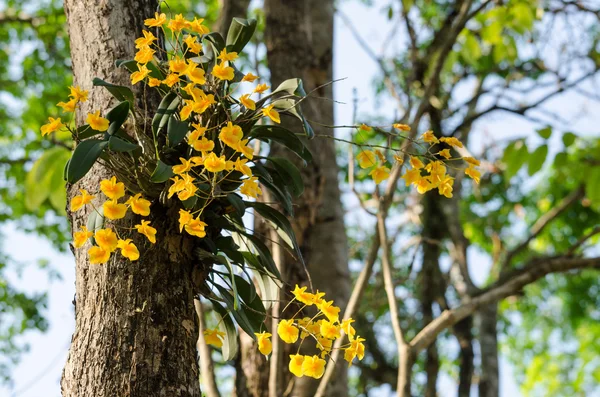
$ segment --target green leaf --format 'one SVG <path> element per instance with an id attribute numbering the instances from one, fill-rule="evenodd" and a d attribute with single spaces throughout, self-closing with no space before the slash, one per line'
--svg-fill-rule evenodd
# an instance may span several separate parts
<path id="1" fill-rule="evenodd" d="M 83 140 L 99 134 L 105 133 L 101 131 L 97 131 L 93 129 L 87 124 L 78 127 L 76 135 L 81 140 Z"/>
<path id="2" fill-rule="evenodd" d="M 489 44 L 495 44 L 499 43 L 502 39 L 502 34 L 503 26 L 500 21 L 497 20 L 484 27 L 481 31 L 481 36 L 483 41 Z"/>
<path id="3" fill-rule="evenodd" d="M 562 137 L 562 141 L 565 147 L 569 147 L 575 142 L 577 137 L 574 133 L 570 132 L 565 132 Z"/>
<path id="4" fill-rule="evenodd" d="M 226 45 L 225 41 L 222 36 L 219 32 L 212 32 L 203 36 L 203 40 L 204 40 L 210 43 L 214 46 L 217 51 L 217 56 L 226 46 Z"/>
<path id="5" fill-rule="evenodd" d="M 174 117 L 170 117 L 168 124 L 167 131 L 169 146 L 174 146 L 182 142 L 186 135 L 188 131 L 188 121 L 182 121 L 178 120 Z"/>
<path id="6" fill-rule="evenodd" d="M 171 178 L 174 174 L 171 166 L 166 164 L 160 160 L 159 160 L 155 169 L 150 179 L 151 182 L 156 183 L 161 183 L 165 182 Z"/>
<path id="7" fill-rule="evenodd" d="M 95 139 L 90 139 L 81 142 L 77 145 L 69 162 L 66 172 L 66 176 L 67 182 L 74 183 L 83 178 L 93 165 L 108 144 L 109 142 Z"/>
<path id="8" fill-rule="evenodd" d="M 180 99 L 175 92 L 170 92 L 164 96 L 160 103 L 156 113 L 153 118 L 152 123 L 152 130 L 155 137 L 164 129 L 171 115 L 173 115 L 180 103 Z"/>
<path id="9" fill-rule="evenodd" d="M 505 176 L 506 180 L 510 179 L 518 172 L 528 159 L 528 150 L 527 146 L 523 140 L 517 140 L 508 145 L 505 150 L 502 162 L 505 164 L 506 168 L 505 172 Z"/>
<path id="10" fill-rule="evenodd" d="M 518 33 L 522 34 L 532 29 L 534 21 L 535 16 L 531 5 L 523 3 L 516 3 L 510 10 L 510 16 L 512 20 L 512 26 Z"/>
<path id="11" fill-rule="evenodd" d="M 600 204 L 600 167 L 592 167 L 589 173 L 585 179 L 586 187 L 586 196 L 591 200 L 594 205 Z"/>
<path id="12" fill-rule="evenodd" d="M 255 209 L 255 211 L 267 220 L 273 223 L 276 228 L 282 229 L 289 238 L 292 246 L 296 252 L 297 258 L 300 262 L 304 264 L 303 257 L 296 239 L 294 231 L 288 219 L 277 210 L 266 204 L 258 202 L 246 202 L 247 206 Z"/>
<path id="13" fill-rule="evenodd" d="M 130 107 L 130 102 L 124 101 L 119 104 L 109 111 L 106 116 L 110 123 L 107 133 L 111 135 L 115 134 L 121 127 L 126 120 L 128 116 Z"/>
<path id="14" fill-rule="evenodd" d="M 248 317 L 257 316 L 255 319 L 252 319 L 254 323 L 262 324 L 266 317 L 266 311 L 262 301 L 256 292 L 255 287 L 242 277 L 234 275 L 238 293 L 242 301 L 242 305 L 248 307 L 250 310 L 245 311 Z"/>
<path id="15" fill-rule="evenodd" d="M 308 139 L 314 138 L 314 131 L 306 119 L 301 112 L 299 104 L 297 100 L 290 98 L 285 99 L 279 99 L 273 102 L 274 107 L 279 109 L 283 112 L 286 112 L 293 115 L 301 121 L 304 132 Z"/>
<path id="16" fill-rule="evenodd" d="M 140 147 L 137 144 L 131 143 L 124 140 L 115 136 L 111 136 L 108 141 L 109 143 L 108 148 L 113 151 L 118 152 L 130 152 Z"/>
<path id="17" fill-rule="evenodd" d="M 238 350 L 238 339 L 237 328 L 231 319 L 230 312 L 214 299 L 209 298 L 213 304 L 213 308 L 217 318 L 219 330 L 225 334 L 221 351 L 224 360 L 227 361 L 234 359 Z"/>
<path id="18" fill-rule="evenodd" d="M 229 279 L 231 284 L 233 295 L 233 309 L 238 311 L 239 307 L 239 301 L 238 296 L 239 296 L 235 280 L 235 275 L 233 267 L 229 260 L 223 255 L 218 255 L 220 262 L 228 269 L 229 275 Z"/>
<path id="19" fill-rule="evenodd" d="M 65 209 L 67 204 L 66 183 L 63 177 L 64 168 L 71 156 L 70 151 L 63 149 L 61 155 L 57 158 L 54 161 L 49 183 L 49 194 L 48 198 L 50 203 L 57 212 L 61 214 L 66 215 Z"/>
<path id="20" fill-rule="evenodd" d="M 244 229 L 238 227 L 228 229 L 235 232 L 245 237 L 255 248 L 257 253 L 256 257 L 262 268 L 275 275 L 275 277 L 280 278 L 281 276 L 275 264 L 270 251 L 268 247 L 262 242 L 260 238 L 252 234 L 247 233 Z"/>
<path id="21" fill-rule="evenodd" d="M 249 137 L 267 141 L 271 140 L 283 145 L 289 149 L 301 158 L 308 162 L 312 161 L 312 156 L 309 150 L 299 138 L 291 131 L 284 127 L 272 125 L 255 125 L 251 130 Z"/>
<path id="22" fill-rule="evenodd" d="M 248 316 L 247 312 L 243 310 L 235 309 L 235 299 L 231 292 L 224 287 L 218 284 L 213 284 L 216 289 L 218 290 L 226 305 L 235 320 L 242 329 L 250 336 L 254 339 L 256 339 L 254 333 L 260 331 L 262 323 L 258 321 L 257 317 Z"/>
<path id="23" fill-rule="evenodd" d="M 255 31 L 257 24 L 256 19 L 245 19 L 234 17 L 228 30 L 226 42 L 227 50 L 230 52 L 234 51 L 240 53 L 246 45 L 251 39 Z"/>
<path id="24" fill-rule="evenodd" d="M 97 77 L 93 79 L 93 86 L 102 86 L 106 88 L 115 98 L 121 102 L 125 101 L 129 101 L 133 106 L 134 102 L 134 95 L 132 91 L 129 87 L 118 85 L 106 82 L 101 79 Z"/>
<path id="25" fill-rule="evenodd" d="M 229 202 L 234 208 L 237 213 L 240 217 L 244 215 L 245 213 L 246 208 L 244 202 L 240 196 L 235 193 L 231 193 L 227 195 L 227 199 Z"/>
<path id="26" fill-rule="evenodd" d="M 70 158 L 70 152 L 62 147 L 53 147 L 42 154 L 38 160 L 34 163 L 25 180 L 25 207 L 30 211 L 34 211 L 38 209 L 40 205 L 54 193 L 56 189 L 63 188 L 63 195 L 66 200 L 66 193 L 64 190 L 64 182 L 62 176 L 65 163 Z M 58 210 L 64 210 L 64 205 L 60 208 L 61 202 L 57 201 L 52 205 Z"/>
<path id="27" fill-rule="evenodd" d="M 563 152 L 560 152 L 556 154 L 553 165 L 554 165 L 555 168 L 560 168 L 566 165 L 568 160 L 568 156 L 567 153 Z"/>
<path id="28" fill-rule="evenodd" d="M 548 152 L 548 146 L 545 144 L 540 146 L 534 151 L 530 154 L 528 164 L 528 172 L 530 176 L 531 176 L 538 172 L 542 167 L 546 159 Z"/>
<path id="29" fill-rule="evenodd" d="M 292 162 L 285 158 L 279 157 L 268 157 L 268 159 L 274 167 L 276 171 L 280 174 L 287 186 L 295 197 L 299 197 L 304 191 L 304 186 L 301 173 L 297 168 Z"/>
<path id="30" fill-rule="evenodd" d="M 481 48 L 477 39 L 473 34 L 467 31 L 464 47 L 462 53 L 463 56 L 468 63 L 472 65 L 476 63 L 481 56 Z"/>
<path id="31" fill-rule="evenodd" d="M 293 207 L 291 195 L 283 183 L 283 182 L 275 181 L 273 177 L 265 167 L 261 167 L 258 163 L 252 168 L 254 175 L 258 177 L 259 181 L 266 187 L 282 206 L 287 215 L 292 216 L 293 214 Z"/>
<path id="32" fill-rule="evenodd" d="M 538 135 L 544 139 L 549 139 L 552 133 L 552 128 L 551 126 L 547 126 L 547 127 L 537 130 Z"/>

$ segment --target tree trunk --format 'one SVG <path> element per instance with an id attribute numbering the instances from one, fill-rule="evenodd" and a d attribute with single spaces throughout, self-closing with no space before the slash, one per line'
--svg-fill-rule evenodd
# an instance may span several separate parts
<path id="1" fill-rule="evenodd" d="M 499 397 L 499 377 L 498 354 L 497 327 L 497 304 L 491 304 L 480 309 L 479 318 L 480 322 L 479 327 L 479 339 L 481 358 L 481 373 L 479 385 L 479 397 Z"/>
<path id="2" fill-rule="evenodd" d="M 444 238 L 445 230 L 445 222 L 441 207 L 441 197 L 434 191 L 425 194 L 422 200 L 424 209 L 422 214 L 423 232 L 423 255 L 422 266 L 418 278 L 419 296 L 422 314 L 422 327 L 434 320 L 433 306 L 443 295 L 446 287 L 439 266 L 439 259 L 441 252 L 440 241 Z M 440 367 L 439 356 L 435 341 L 426 350 L 425 366 L 426 382 L 424 392 L 424 397 L 435 397 L 437 393 L 437 383 Z"/>
<path id="3" fill-rule="evenodd" d="M 326 138 L 317 138 L 307 143 L 315 160 L 305 167 L 300 167 L 305 185 L 305 191 L 294 203 L 295 216 L 292 222 L 315 288 L 327 293 L 327 299 L 332 299 L 343 309 L 349 297 L 351 284 L 348 267 L 347 242 L 343 218 L 344 212 L 341 203 L 334 142 Z M 300 77 L 307 92 L 332 81 L 333 26 L 334 0 L 303 0 L 293 1 L 265 0 L 267 60 L 271 75 L 271 84 L 273 88 L 287 78 Z M 283 396 L 292 381 L 291 395 L 313 397 L 319 382 L 307 377 L 293 378 L 287 368 L 291 346 L 283 344 L 284 352 L 279 375 L 281 388 L 276 396 Z M 302 103 L 302 110 L 307 118 L 328 125 L 333 124 L 332 87 L 320 87 L 313 95 L 330 99 L 309 98 Z M 302 264 L 287 256 L 283 266 L 287 285 L 306 284 L 307 280 Z M 334 380 L 328 389 L 328 396 L 347 396 L 347 364 L 340 362 Z M 297 119 L 286 118 L 281 121 L 283 125 L 295 131 L 302 131 Z M 244 365 L 246 377 L 257 379 L 260 374 L 253 370 L 258 365 Z M 273 148 L 271 155 L 286 156 L 297 164 L 298 160 L 279 148 Z M 316 134 L 333 135 L 332 130 L 313 125 Z M 266 384 L 259 395 L 265 396 L 267 388 Z M 282 299 L 290 298 L 286 292 Z"/>
<path id="4" fill-rule="evenodd" d="M 115 255 L 105 265 L 90 265 L 85 248 L 76 250 L 76 326 L 61 383 L 63 396 L 133 396 L 200 396 L 199 375 L 196 358 L 197 320 L 193 304 L 194 288 L 191 280 L 192 262 L 190 239 L 181 236 L 173 222 L 178 217 L 155 201 L 152 205 L 151 223 L 158 231 L 156 244 L 151 246 L 143 236 L 120 231 L 122 238 L 130 237 L 140 249 L 141 256 L 138 261 L 131 262 Z M 128 75 L 123 69 L 116 70 L 113 63 L 118 59 L 132 59 L 135 51 L 133 39 L 140 35 L 144 19 L 153 15 L 158 5 L 156 0 L 119 1 L 65 0 L 65 7 L 69 28 L 75 84 L 91 90 L 92 79 L 97 76 L 116 84 L 130 85 Z M 107 91 L 96 87 L 90 94 L 90 100 L 82 104 L 78 117 L 80 125 L 88 112 L 99 110 L 104 114 L 114 103 Z M 70 199 L 82 188 L 92 193 L 98 192 L 99 180 L 111 176 L 107 169 L 97 164 L 84 179 L 69 188 L 68 195 Z M 86 224 L 91 208 L 69 215 L 73 231 Z M 132 217 L 119 221 L 131 222 L 127 228 L 140 221 Z M 100 205 L 98 194 L 93 204 Z"/>

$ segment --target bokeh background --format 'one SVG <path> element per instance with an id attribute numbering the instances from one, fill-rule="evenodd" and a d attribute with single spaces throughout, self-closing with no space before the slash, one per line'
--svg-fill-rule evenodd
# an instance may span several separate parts
<path id="1" fill-rule="evenodd" d="M 496 107 L 476 118 L 469 128 L 469 152 L 484 160 L 481 186 L 466 185 L 461 197 L 462 225 L 471 245 L 468 250 L 469 269 L 475 285 L 483 287 L 498 274 L 495 266 L 502 244 L 510 244 L 527 235 L 529 226 L 581 184 L 587 193 L 530 243 L 530 254 L 550 255 L 563 252 L 597 227 L 600 216 L 600 134 L 600 92 L 596 74 L 600 64 L 600 1 L 495 1 L 470 23 L 451 49 L 455 64 L 443 71 L 444 98 L 438 98 L 445 129 L 452 130 L 472 114 Z M 49 154 L 53 143 L 40 140 L 39 128 L 59 100 L 63 100 L 71 81 L 67 35 L 61 1 L 0 1 L 0 395 L 15 397 L 59 397 L 59 382 L 74 325 L 74 261 L 68 245 L 70 230 L 65 218 L 62 173 Z M 552 275 L 499 304 L 498 326 L 501 396 L 600 396 L 600 284 L 596 273 L 591 270 L 571 275 Z M 375 125 L 389 124 L 400 118 L 401 106 L 388 85 L 401 84 L 411 65 L 407 58 L 410 41 L 403 27 L 401 8 L 407 9 L 417 23 L 417 32 L 426 38 L 454 1 L 414 0 L 341 0 L 336 3 L 334 46 L 335 116 L 337 126 L 363 122 Z M 377 274 L 362 303 L 360 324 L 376 342 L 368 348 L 365 364 L 351 368 L 352 395 L 391 396 L 384 372 L 395 370 L 394 350 L 386 341 L 393 338 Z M 421 253 L 413 248 L 420 232 L 420 205 L 407 191 L 405 200 L 392 215 L 397 278 L 404 277 L 410 263 L 413 274 L 397 293 L 404 305 L 402 311 L 418 323 L 419 309 L 415 302 Z M 375 221 L 362 210 L 346 179 L 347 147 L 339 145 L 340 177 L 351 249 L 353 275 L 359 273 Z M 458 343 L 449 333 L 438 340 L 440 365 L 439 396 L 456 396 Z M 170 1 L 173 10 L 186 10 L 216 20 L 217 1 Z M 220 365 L 222 391 L 232 388 L 232 368 Z M 450 249 L 439 258 L 442 273 L 449 274 L 454 265 Z M 596 255 L 595 237 L 585 241 L 584 255 Z M 262 19 L 261 1 L 252 1 L 249 13 Z M 468 108 L 469 102 L 478 91 L 484 91 L 476 107 Z M 267 77 L 268 69 L 262 60 L 257 74 Z M 367 192 L 374 187 L 364 180 L 358 188 Z M 257 59 L 264 59 L 264 48 L 256 47 Z M 338 137 L 350 137 L 350 130 L 340 129 Z M 498 16 L 503 4 L 510 10 Z M 477 395 L 477 373 L 472 394 Z M 476 361 L 481 358 L 476 344 Z"/>

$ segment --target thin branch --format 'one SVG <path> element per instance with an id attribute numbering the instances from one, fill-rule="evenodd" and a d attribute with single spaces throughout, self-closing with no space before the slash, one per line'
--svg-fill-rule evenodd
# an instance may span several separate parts
<path id="1" fill-rule="evenodd" d="M 519 253 L 526 249 L 530 242 L 538 236 L 545 228 L 545 227 L 560 215 L 569 207 L 583 196 L 584 191 L 583 187 L 579 187 L 567 196 L 557 205 L 538 219 L 531 228 L 528 237 L 518 245 L 507 253 L 501 268 L 503 272 L 510 264 L 513 258 Z"/>
<path id="2" fill-rule="evenodd" d="M 552 92 L 544 96 L 538 100 L 528 105 L 522 106 L 518 108 L 509 108 L 504 106 L 498 105 L 498 102 L 479 112 L 465 118 L 462 123 L 455 128 L 450 135 L 454 135 L 459 130 L 469 128 L 476 120 L 485 115 L 494 111 L 504 111 L 519 115 L 524 116 L 527 111 L 536 107 L 565 91 L 571 89 L 597 73 L 598 69 L 597 68 L 585 74 L 568 84 L 563 85 L 564 79 L 559 80 L 560 87 Z"/>
<path id="3" fill-rule="evenodd" d="M 592 237 L 600 233 L 600 226 L 597 226 L 590 232 L 583 236 L 571 247 L 567 253 L 567 255 L 574 255 L 576 251 Z"/>
<path id="4" fill-rule="evenodd" d="M 524 287 L 540 279 L 549 274 L 584 269 L 600 269 L 600 258 L 580 258 L 558 257 L 557 258 L 541 259 L 534 260 L 522 268 L 511 272 L 481 292 L 478 296 L 454 309 L 445 311 L 437 318 L 421 330 L 409 344 L 412 353 L 416 354 L 431 344 L 441 332 L 467 317 L 483 306 L 494 303 L 517 293 Z"/>

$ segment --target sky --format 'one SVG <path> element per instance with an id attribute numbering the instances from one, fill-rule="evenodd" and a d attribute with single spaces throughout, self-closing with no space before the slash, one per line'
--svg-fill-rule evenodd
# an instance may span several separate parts
<path id="1" fill-rule="evenodd" d="M 72 302 L 74 295 L 74 261 L 71 253 L 59 254 L 44 240 L 7 228 L 2 231 L 6 238 L 3 244 L 9 255 L 22 262 L 34 263 L 39 259 L 46 258 L 60 273 L 63 279 L 49 284 L 46 273 L 31 266 L 26 268 L 21 279 L 15 282 L 27 290 L 49 290 L 48 308 L 46 314 L 50 324 L 48 332 L 44 333 L 29 332 L 24 338 L 32 348 L 23 357 L 21 362 L 14 370 L 14 385 L 11 390 L 0 387 L 0 396 L 15 397 L 60 397 L 59 382 L 74 325 L 74 316 Z M 347 125 L 352 123 L 352 98 L 355 89 L 359 99 L 359 114 L 371 114 L 386 115 L 390 121 L 395 113 L 393 101 L 374 101 L 373 79 L 378 73 L 377 65 L 367 56 L 338 15 L 336 19 L 335 34 L 334 78 L 346 78 L 334 85 L 335 99 L 343 103 L 336 104 L 336 125 Z M 515 117 L 500 115 L 483 120 L 474 127 L 479 131 L 474 136 L 473 147 L 480 147 L 489 139 L 528 136 L 530 141 L 536 141 L 532 126 Z M 342 10 L 351 21 L 360 25 L 363 38 L 373 43 L 385 44 L 387 20 L 386 13 L 376 7 L 367 7 L 356 1 L 344 2 Z M 501 397 L 516 397 L 520 395 L 509 363 L 501 357 L 500 377 L 501 381 Z M 481 285 L 487 276 L 490 264 L 488 258 L 471 251 L 474 260 L 468 262 L 478 264 L 472 271 L 475 282 Z M 551 102 L 548 108 L 563 112 L 575 111 L 581 108 L 582 102 L 566 95 Z M 452 397 L 456 395 L 454 382 L 446 376 L 441 378 L 439 385 L 440 396 Z M 595 134 L 594 127 L 600 120 L 586 117 L 577 120 L 576 130 Z M 389 395 L 389 390 L 381 389 L 379 394 L 383 397 Z"/>

